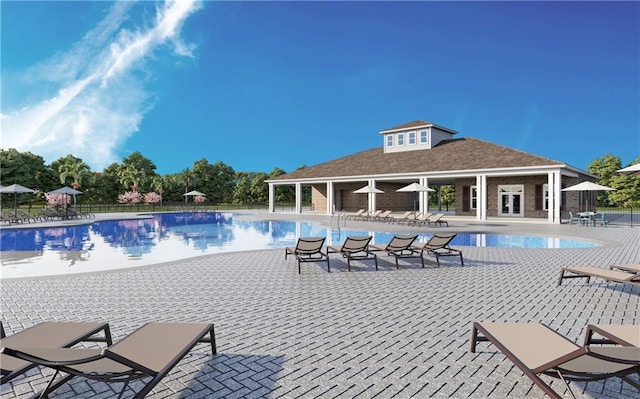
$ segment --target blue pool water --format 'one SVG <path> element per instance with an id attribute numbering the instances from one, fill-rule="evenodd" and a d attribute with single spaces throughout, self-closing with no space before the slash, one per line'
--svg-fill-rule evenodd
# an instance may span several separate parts
<path id="1" fill-rule="evenodd" d="M 123 268 L 165 262 L 202 255 L 222 252 L 279 248 L 295 245 L 297 238 L 303 236 L 326 236 L 328 245 L 339 245 L 350 235 L 373 235 L 373 243 L 385 244 L 394 236 L 392 232 L 333 230 L 315 223 L 280 221 L 252 221 L 234 220 L 233 213 L 168 213 L 151 215 L 146 219 L 95 222 L 91 225 L 19 229 L 0 229 L 0 250 L 2 269 L 2 278 L 54 275 Z M 455 246 L 482 246 L 520 248 L 581 248 L 598 246 L 594 243 L 562 238 L 485 233 L 459 233 L 451 244 Z M 426 242 L 433 234 L 425 233 L 419 235 L 417 242 Z"/>

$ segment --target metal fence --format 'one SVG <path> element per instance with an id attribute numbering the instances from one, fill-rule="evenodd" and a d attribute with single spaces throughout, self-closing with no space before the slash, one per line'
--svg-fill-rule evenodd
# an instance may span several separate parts
<path id="1" fill-rule="evenodd" d="M 605 219 L 608 225 L 612 225 L 636 227 L 640 227 L 640 208 L 616 208 L 598 207 L 597 212 L 605 215 Z"/>

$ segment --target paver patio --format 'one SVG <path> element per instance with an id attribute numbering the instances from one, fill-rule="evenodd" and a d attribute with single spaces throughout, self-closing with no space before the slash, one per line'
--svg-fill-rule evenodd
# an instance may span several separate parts
<path id="1" fill-rule="evenodd" d="M 640 324 L 640 288 L 597 280 L 571 280 L 555 286 L 561 265 L 607 265 L 640 262 L 640 228 L 621 227 L 593 228 L 575 226 L 493 221 L 482 224 L 469 220 L 452 219 L 449 227 L 423 228 L 419 231 L 476 231 L 565 236 L 601 241 L 604 246 L 584 249 L 522 249 L 463 247 L 464 267 L 454 257 L 441 259 L 442 267 L 435 268 L 435 258 L 427 258 L 425 270 L 416 259 L 401 260 L 397 271 L 393 259 L 380 255 L 378 272 L 371 263 L 353 262 L 351 273 L 342 259 L 333 255 L 329 274 L 325 264 L 304 263 L 299 276 L 295 259 L 284 260 L 284 249 L 218 254 L 164 264 L 116 271 L 33 279 L 1 280 L 1 317 L 8 332 L 17 331 L 45 320 L 109 321 L 115 341 L 147 321 L 190 321 L 215 323 L 218 354 L 212 358 L 206 344 L 195 348 L 153 391 L 149 398 L 538 398 L 544 394 L 493 346 L 481 343 L 476 354 L 468 352 L 472 321 L 541 321 L 576 342 L 581 343 L 588 323 Z M 575 393 L 585 398 L 638 398 L 639 391 L 615 378 L 605 382 L 571 383 Z M 44 386 L 51 372 L 35 368 L 26 375 L 1 386 L 2 398 L 28 398 Z M 78 378 L 50 397 L 61 398 L 112 397 L 120 385 L 110 386 Z M 397 226 L 377 224 L 371 230 L 398 230 Z M 568 395 L 556 379 L 548 378 L 552 386 Z M 374 226 L 349 222 L 349 227 Z M 314 217 L 329 223 L 328 217 Z"/>

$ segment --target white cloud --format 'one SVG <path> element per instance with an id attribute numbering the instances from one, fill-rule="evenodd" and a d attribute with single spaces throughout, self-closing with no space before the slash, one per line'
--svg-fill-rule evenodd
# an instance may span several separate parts
<path id="1" fill-rule="evenodd" d="M 195 0 L 168 0 L 156 8 L 156 17 L 149 26 L 124 27 L 125 23 L 131 23 L 132 2 L 115 2 L 104 19 L 68 51 L 57 54 L 47 61 L 26 69 L 19 80 L 24 83 L 24 90 L 12 90 L 11 94 L 20 92 L 23 98 L 3 98 L 4 114 L 0 115 L 2 126 L 2 148 L 15 148 L 21 151 L 29 151 L 42 156 L 49 162 L 70 153 L 81 158 L 95 170 L 100 170 L 120 158 L 116 153 L 126 139 L 137 132 L 145 113 L 152 107 L 155 100 L 145 88 L 144 74 L 139 73 L 160 46 L 170 45 L 174 53 L 181 56 L 191 56 L 193 48 L 183 42 L 179 36 L 181 27 L 187 17 L 199 9 L 200 3 Z M 53 96 L 46 92 L 55 86 L 57 91 Z M 24 105 L 24 98 L 29 98 L 31 103 Z"/>

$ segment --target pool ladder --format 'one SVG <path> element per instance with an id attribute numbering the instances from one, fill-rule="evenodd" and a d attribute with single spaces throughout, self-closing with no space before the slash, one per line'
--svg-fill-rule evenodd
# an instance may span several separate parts
<path id="1" fill-rule="evenodd" d="M 331 215 L 331 236 L 333 241 L 336 242 L 340 240 L 341 236 L 340 222 L 341 218 L 343 219 L 343 223 L 346 227 L 346 220 L 344 220 L 345 212 L 346 211 L 339 211 Z M 334 219 L 335 221 L 335 228 L 334 225 Z"/>

